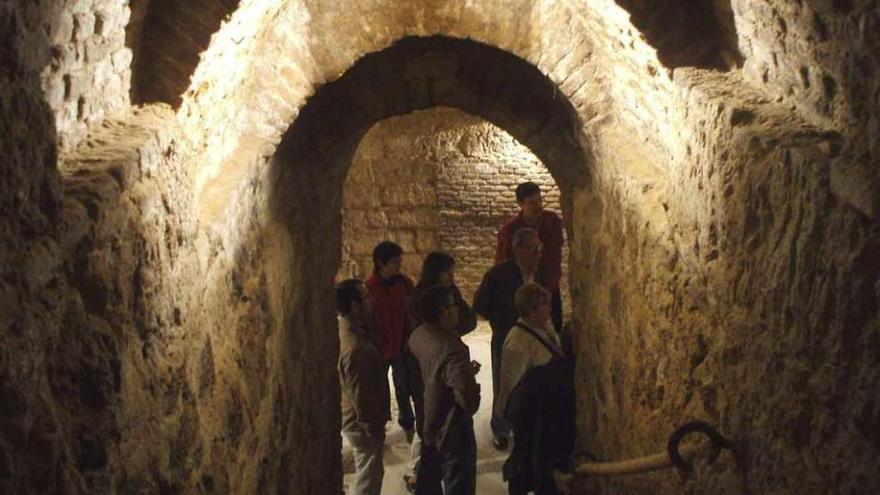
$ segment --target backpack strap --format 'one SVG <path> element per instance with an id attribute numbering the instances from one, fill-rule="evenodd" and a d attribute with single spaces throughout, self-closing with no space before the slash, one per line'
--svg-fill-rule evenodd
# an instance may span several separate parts
<path id="1" fill-rule="evenodd" d="M 538 341 L 554 356 L 560 358 L 564 358 L 560 351 L 553 346 L 536 331 L 528 326 L 518 322 L 514 327 L 519 328 L 523 330 L 534 338 Z"/>

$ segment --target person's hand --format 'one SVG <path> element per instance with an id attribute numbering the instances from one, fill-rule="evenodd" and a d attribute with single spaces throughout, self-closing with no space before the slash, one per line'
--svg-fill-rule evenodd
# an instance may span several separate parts
<path id="1" fill-rule="evenodd" d="M 472 359 L 471 364 L 474 375 L 478 374 L 481 368 L 481 364 L 477 361 Z"/>

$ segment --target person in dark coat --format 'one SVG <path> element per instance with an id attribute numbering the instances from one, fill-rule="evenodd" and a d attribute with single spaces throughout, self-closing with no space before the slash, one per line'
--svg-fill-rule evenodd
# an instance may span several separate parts
<path id="1" fill-rule="evenodd" d="M 537 495 L 560 495 L 553 477 L 553 468 L 567 464 L 573 452 L 575 431 L 575 395 L 573 382 L 574 362 L 571 358 L 554 358 L 549 363 L 529 369 L 523 376 L 508 399 L 504 415 L 513 427 L 515 438 L 514 447 L 503 468 L 503 477 L 508 483 L 509 495 L 525 495 L 532 491 Z"/>
<path id="2" fill-rule="evenodd" d="M 539 263 L 541 252 L 541 245 L 536 230 L 526 227 L 517 230 L 513 238 L 513 258 L 494 266 L 487 271 L 475 295 L 474 310 L 480 316 L 488 320 L 492 329 L 491 346 L 493 400 L 497 399 L 500 382 L 501 355 L 504 342 L 510 329 L 516 324 L 518 317 L 514 302 L 516 291 L 526 283 L 535 282 L 544 285 L 545 277 Z M 506 450 L 510 429 L 502 417 L 493 413 L 490 422 L 493 438 L 493 444 L 497 450 Z"/>

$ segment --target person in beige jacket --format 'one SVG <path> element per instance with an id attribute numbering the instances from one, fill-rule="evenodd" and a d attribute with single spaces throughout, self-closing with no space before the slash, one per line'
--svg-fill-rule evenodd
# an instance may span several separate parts
<path id="1" fill-rule="evenodd" d="M 378 338 L 368 328 L 372 316 L 369 292 L 360 280 L 352 279 L 340 283 L 336 289 L 340 343 L 340 354 L 338 364 L 342 395 L 342 433 L 352 447 L 355 461 L 356 475 L 352 494 L 357 495 L 380 495 L 384 471 L 382 454 L 385 436 L 385 425 L 390 419 L 390 393 L 385 372 L 385 365 Z"/>
<path id="2" fill-rule="evenodd" d="M 480 388 L 475 378 L 480 364 L 470 360 L 469 349 L 456 331 L 459 315 L 459 308 L 450 287 L 436 286 L 427 289 L 421 297 L 421 306 L 424 323 L 413 331 L 407 344 L 419 367 L 423 384 L 424 419 L 421 430 L 423 445 L 416 489 L 417 494 L 438 494 L 441 483 L 443 495 L 474 495 L 476 487 L 476 446 L 472 418 L 480 406 Z"/>
<path id="3" fill-rule="evenodd" d="M 535 283 L 528 283 L 516 291 L 514 302 L 519 318 L 506 337 L 502 348 L 499 393 L 494 404 L 496 416 L 504 417 L 508 398 L 521 379 L 531 368 L 546 364 L 555 356 L 563 356 L 564 352 L 559 335 L 554 329 L 551 319 L 552 313 L 552 294 L 540 285 Z"/>

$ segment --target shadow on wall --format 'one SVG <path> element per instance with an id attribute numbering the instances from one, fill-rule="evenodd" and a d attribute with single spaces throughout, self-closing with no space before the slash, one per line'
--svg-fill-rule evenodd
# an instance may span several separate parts
<path id="1" fill-rule="evenodd" d="M 666 68 L 692 67 L 722 70 L 729 70 L 742 66 L 743 58 L 739 50 L 734 16 L 730 0 L 616 0 L 619 5 L 631 13 L 631 22 L 645 35 L 648 42 L 656 49 L 660 61 Z"/>
<path id="2" fill-rule="evenodd" d="M 39 77 L 29 69 L 41 61 L 20 59 L 22 38 L 27 38 L 29 53 L 50 53 L 44 37 L 22 33 L 20 20 L 0 13 L 0 59 L 9 71 L 0 74 L 0 200 L 0 380 L 0 493 L 78 493 L 90 485 L 92 473 L 100 472 L 107 466 L 107 445 L 115 436 L 112 418 L 115 391 L 119 390 L 119 368 L 115 342 L 105 327 L 90 321 L 68 278 L 75 267 L 66 264 L 62 250 L 65 215 L 61 180 L 59 176 L 55 116 L 48 104 Z"/>
<path id="3" fill-rule="evenodd" d="M 217 32 L 222 22 L 238 8 L 239 0 L 130 0 L 131 19 L 126 29 L 126 44 L 133 52 L 132 69 L 131 100 L 134 104 L 162 102 L 178 107 L 200 60 L 200 53 L 207 48 L 212 35 Z"/>

